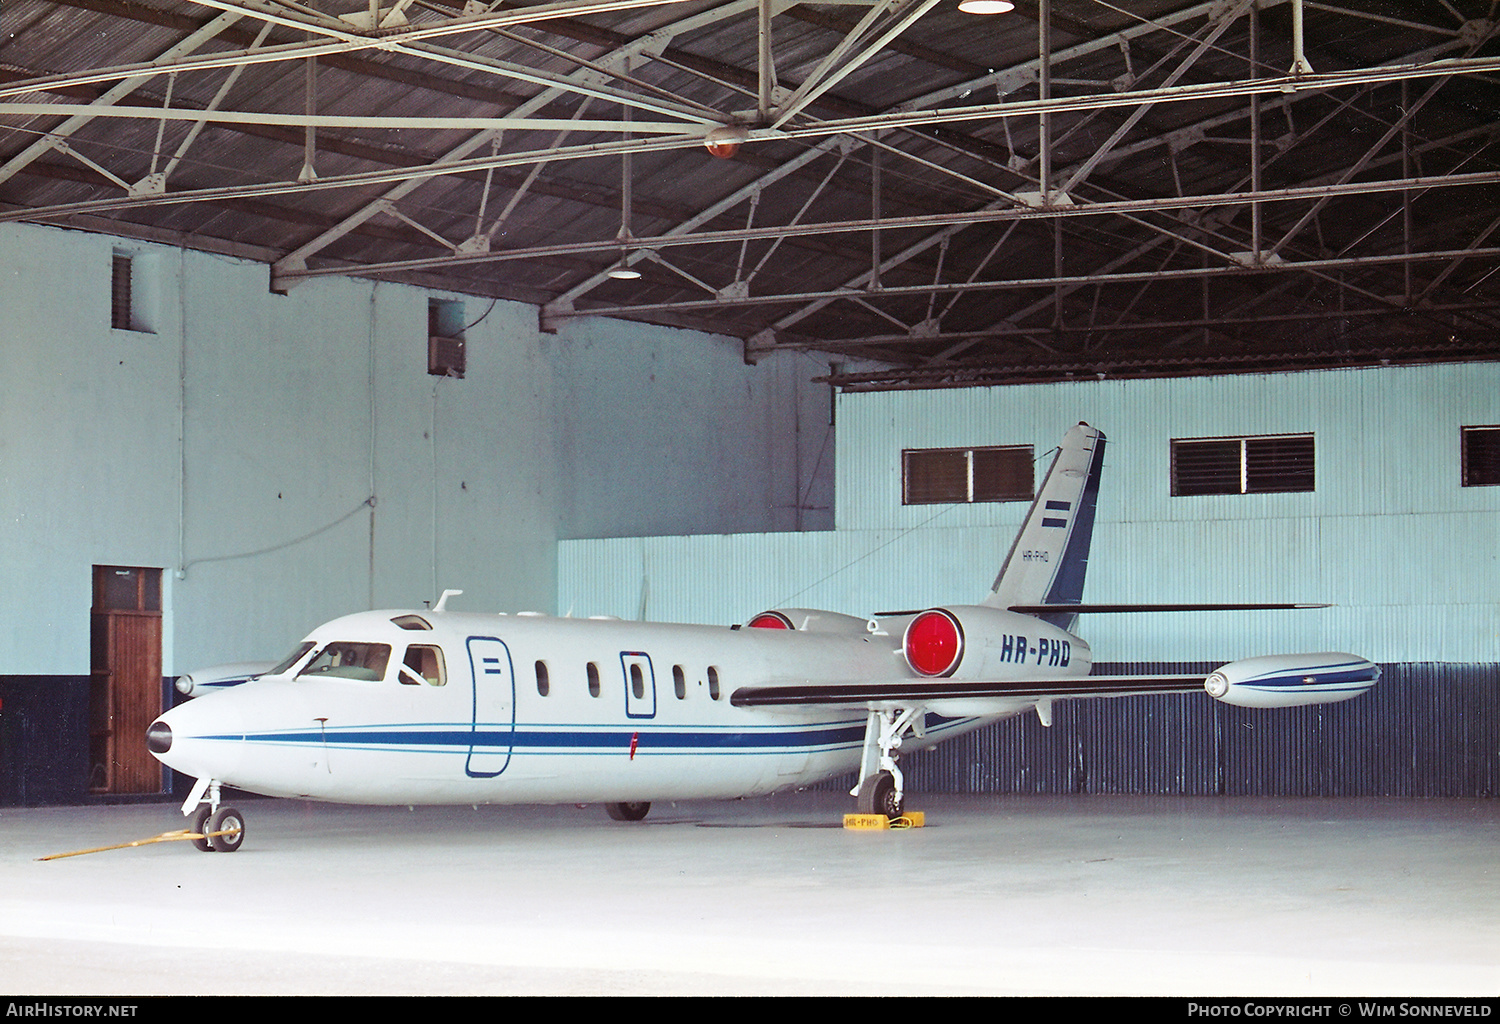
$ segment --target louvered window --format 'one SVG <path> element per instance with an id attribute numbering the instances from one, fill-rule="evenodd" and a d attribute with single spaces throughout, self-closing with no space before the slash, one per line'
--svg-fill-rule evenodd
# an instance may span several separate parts
<path id="1" fill-rule="evenodd" d="M 1033 451 L 1031 445 L 964 449 L 940 449 L 906 450 L 903 454 L 903 504 L 917 504 L 1028 501 L 1034 496 Z"/>
<path id="2" fill-rule="evenodd" d="M 1314 436 L 1309 434 L 1230 438 L 1176 439 L 1171 442 L 1172 468 L 1172 494 L 1178 496 L 1314 491 L 1315 481 Z"/>
<path id="3" fill-rule="evenodd" d="M 1470 426 L 1461 428 L 1462 445 L 1463 486 L 1500 486 L 1500 426 Z"/>
<path id="4" fill-rule="evenodd" d="M 110 324 L 113 329 L 153 335 L 159 328 L 159 260 L 151 255 L 117 250 L 112 253 L 110 273 Z"/>
<path id="5" fill-rule="evenodd" d="M 127 330 L 134 329 L 132 294 L 132 258 L 128 255 L 115 253 L 112 258 L 111 291 L 111 326 L 116 329 Z"/>

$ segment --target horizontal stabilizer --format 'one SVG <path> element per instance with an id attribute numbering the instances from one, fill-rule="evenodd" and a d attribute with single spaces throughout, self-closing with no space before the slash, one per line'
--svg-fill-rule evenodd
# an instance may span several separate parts
<path id="1" fill-rule="evenodd" d="M 731 696 L 731 704 L 740 707 L 804 707 L 861 705 L 871 703 L 925 704 L 940 700 L 971 699 L 1028 700 L 1203 692 L 1203 675 L 1173 675 L 1169 676 L 1093 676 L 1003 681 L 921 680 L 915 679 L 885 682 L 793 685 L 739 688 Z"/>

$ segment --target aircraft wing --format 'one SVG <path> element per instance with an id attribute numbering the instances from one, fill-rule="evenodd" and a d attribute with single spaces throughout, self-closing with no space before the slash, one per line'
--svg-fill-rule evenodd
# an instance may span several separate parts
<path id="1" fill-rule="evenodd" d="M 1008 610 L 1027 614 L 1038 615 L 1057 613 L 1083 614 L 1090 613 L 1143 613 L 1217 611 L 1290 610 L 1329 608 L 1333 605 L 1320 603 L 1201 603 L 1143 604 L 1093 604 L 1069 603 L 1065 604 L 1011 605 Z"/>
<path id="2" fill-rule="evenodd" d="M 992 681 L 905 679 L 899 681 L 742 687 L 731 693 L 731 704 L 741 707 L 806 707 L 881 704 L 925 704 L 948 700 L 987 700 L 1012 701 L 1204 692 L 1205 676 L 1199 675 L 1123 676 L 1098 675 L 1068 678 Z"/>

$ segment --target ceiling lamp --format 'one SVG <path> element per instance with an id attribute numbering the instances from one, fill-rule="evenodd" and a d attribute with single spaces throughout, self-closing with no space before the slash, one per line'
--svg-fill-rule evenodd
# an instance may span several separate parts
<path id="1" fill-rule="evenodd" d="M 727 159 L 734 156 L 742 144 L 748 140 L 749 132 L 743 125 L 732 124 L 717 127 L 709 131 L 705 138 L 705 146 L 710 154 L 721 159 Z"/>
<path id="2" fill-rule="evenodd" d="M 1010 13 L 1015 9 L 1015 4 L 1009 0 L 959 0 L 958 9 L 963 12 L 976 15 L 992 15 Z"/>
<path id="3" fill-rule="evenodd" d="M 639 280 L 642 276 L 641 272 L 630 266 L 623 258 L 607 271 L 607 276 L 612 279 L 619 280 Z"/>

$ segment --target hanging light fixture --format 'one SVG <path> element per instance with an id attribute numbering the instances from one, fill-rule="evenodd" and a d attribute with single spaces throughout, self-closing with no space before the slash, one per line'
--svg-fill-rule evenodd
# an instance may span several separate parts
<path id="1" fill-rule="evenodd" d="M 628 245 L 631 237 L 630 228 L 632 200 L 632 154 L 628 149 L 622 154 L 621 173 L 621 223 L 617 238 L 620 248 L 620 259 L 606 273 L 610 279 L 624 281 L 639 280 L 642 275 L 627 262 Z M 622 139 L 628 141 L 633 137 L 628 127 L 632 117 L 630 105 L 625 105 L 621 111 L 627 127 Z"/>
<path id="2" fill-rule="evenodd" d="M 1014 12 L 1015 4 L 1009 0 L 959 0 L 958 9 L 965 13 L 977 15 L 994 15 Z"/>

